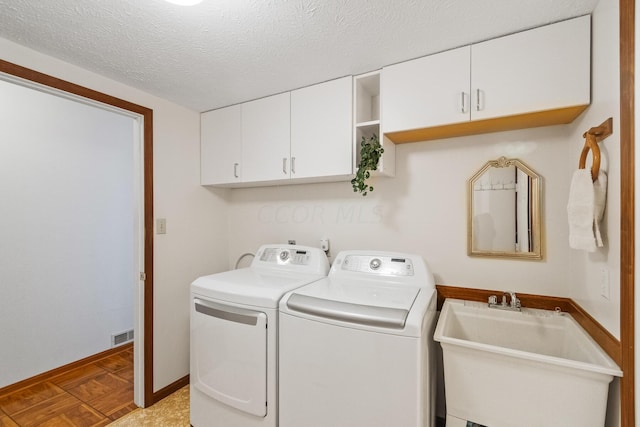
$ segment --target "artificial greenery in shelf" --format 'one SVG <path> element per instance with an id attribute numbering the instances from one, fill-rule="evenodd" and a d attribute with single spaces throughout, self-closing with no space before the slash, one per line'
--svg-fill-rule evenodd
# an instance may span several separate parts
<path id="1" fill-rule="evenodd" d="M 366 196 L 367 192 L 374 191 L 373 187 L 365 183 L 365 180 L 370 178 L 371 171 L 377 170 L 379 160 L 384 151 L 380 143 L 377 135 L 373 134 L 368 140 L 363 136 L 361 141 L 360 160 L 355 178 L 351 180 L 354 192 L 360 192 L 362 196 Z"/>

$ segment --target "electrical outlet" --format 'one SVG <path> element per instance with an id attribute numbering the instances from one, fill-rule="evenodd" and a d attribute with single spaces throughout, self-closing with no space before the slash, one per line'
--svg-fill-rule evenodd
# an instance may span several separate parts
<path id="1" fill-rule="evenodd" d="M 606 268 L 602 268 L 600 274 L 600 280 L 601 296 L 609 301 L 610 297 L 610 283 L 609 270 Z"/>
<path id="2" fill-rule="evenodd" d="M 166 222 L 166 218 L 157 218 L 156 221 L 156 234 L 165 234 L 167 233 Z"/>
<path id="3" fill-rule="evenodd" d="M 320 247 L 324 252 L 328 252 L 329 250 L 329 239 L 327 238 L 322 238 L 320 241 Z"/>

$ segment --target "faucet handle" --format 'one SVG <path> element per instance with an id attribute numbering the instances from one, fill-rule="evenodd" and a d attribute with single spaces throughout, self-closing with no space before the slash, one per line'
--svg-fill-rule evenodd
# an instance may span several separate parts
<path id="1" fill-rule="evenodd" d="M 521 310 L 521 302 L 519 298 L 517 298 L 516 293 L 512 291 L 507 291 L 507 292 L 510 296 L 510 308 L 514 310 L 519 311 Z"/>
<path id="2" fill-rule="evenodd" d="M 497 305 L 497 297 L 496 295 L 492 295 L 488 297 L 488 304 L 491 305 Z"/>
<path id="3" fill-rule="evenodd" d="M 508 290 L 503 292 L 503 301 L 506 306 L 506 297 L 508 296 L 510 301 L 510 305 L 514 305 L 513 304 L 516 298 L 516 296 L 515 292 Z"/>
<path id="4" fill-rule="evenodd" d="M 518 298 L 514 296 L 512 300 L 511 301 L 511 306 L 516 309 L 521 309 L 521 302 Z"/>

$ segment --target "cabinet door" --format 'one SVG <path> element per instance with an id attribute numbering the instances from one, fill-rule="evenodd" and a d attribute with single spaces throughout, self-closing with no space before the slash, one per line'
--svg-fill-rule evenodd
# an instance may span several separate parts
<path id="1" fill-rule="evenodd" d="M 289 179 L 290 173 L 290 91 L 282 94 L 271 96 L 242 104 L 242 140 L 243 144 L 242 157 L 242 164 L 243 182 L 271 181 Z"/>
<path id="2" fill-rule="evenodd" d="M 432 55 L 383 68 L 381 76 L 381 101 L 382 107 L 381 120 L 384 133 L 415 129 L 469 121 L 470 57 L 470 46 L 460 48 Z"/>
<path id="3" fill-rule="evenodd" d="M 201 185 L 227 184 L 241 182 L 241 163 L 242 143 L 241 120 L 241 109 L 238 105 L 211 111 L 201 114 Z"/>
<path id="4" fill-rule="evenodd" d="M 352 136 L 352 77 L 347 77 L 296 90 L 291 92 L 291 178 L 329 177 L 352 174 L 352 155 L 353 151 Z"/>
<path id="5" fill-rule="evenodd" d="M 590 16 L 583 16 L 578 18 L 487 41 L 472 46 L 472 119 L 492 118 L 580 105 L 588 105 L 590 100 Z"/>

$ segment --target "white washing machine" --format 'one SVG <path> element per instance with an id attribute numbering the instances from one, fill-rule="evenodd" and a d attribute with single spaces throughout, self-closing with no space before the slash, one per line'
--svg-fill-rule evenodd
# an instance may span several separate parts
<path id="1" fill-rule="evenodd" d="M 434 426 L 435 379 L 432 335 L 435 326 L 436 294 L 433 276 L 420 255 L 365 251 L 343 251 L 338 254 L 327 278 L 287 293 L 280 301 L 279 372 L 279 427 L 395 427 Z"/>
<path id="2" fill-rule="evenodd" d="M 277 380 L 277 359 L 278 301 L 287 292 L 327 276 L 329 265 L 325 253 L 317 248 L 289 245 L 264 245 L 258 250 L 250 267 L 202 277 L 194 281 L 191 286 L 191 310 L 190 405 L 191 425 L 195 427 L 212 427 L 255 426 L 274 427 L 278 425 Z"/>

